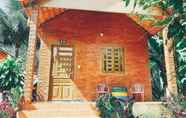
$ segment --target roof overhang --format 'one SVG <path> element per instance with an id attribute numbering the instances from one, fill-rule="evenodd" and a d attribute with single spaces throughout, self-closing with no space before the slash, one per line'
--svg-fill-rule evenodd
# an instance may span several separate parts
<path id="1" fill-rule="evenodd" d="M 158 16 L 162 15 L 161 12 L 158 11 L 158 9 L 154 10 L 154 8 L 144 10 L 139 6 L 137 5 L 134 10 L 134 8 L 135 0 L 130 0 L 130 3 L 126 8 L 125 3 L 123 0 L 32 0 L 36 6 L 43 7 L 61 8 L 71 9 L 84 10 L 93 11 L 108 12 L 125 13 L 131 13 L 147 15 L 158 15 Z M 24 5 L 28 4 L 28 1 L 30 0 L 19 0 L 22 1 Z"/>
<path id="2" fill-rule="evenodd" d="M 145 10 L 139 7 L 135 7 L 137 8 L 133 9 L 134 4 L 134 0 L 131 1 L 128 7 L 125 7 L 125 2 L 124 4 L 123 0 L 80 0 L 76 1 L 72 0 L 35 0 L 35 4 L 39 10 L 39 22 L 38 24 L 40 25 L 46 22 L 50 19 L 55 17 L 55 16 L 60 14 L 64 12 L 66 8 L 67 9 L 82 10 L 93 11 L 102 12 L 117 13 L 121 13 L 128 14 L 129 17 L 135 22 L 151 34 L 155 34 L 161 30 L 163 28 L 161 27 L 153 27 L 154 21 L 140 21 L 139 15 L 143 15 L 152 16 L 156 18 L 161 20 L 165 16 L 162 16 L 161 11 L 157 8 L 153 8 Z M 23 0 L 24 2 L 29 0 Z M 30 13 L 28 12 L 30 15 L 31 13 L 30 11 Z"/>

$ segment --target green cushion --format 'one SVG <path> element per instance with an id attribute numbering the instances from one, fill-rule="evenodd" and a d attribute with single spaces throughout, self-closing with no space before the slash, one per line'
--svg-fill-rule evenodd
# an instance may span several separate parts
<path id="1" fill-rule="evenodd" d="M 112 90 L 112 92 L 128 92 L 128 89 L 125 87 L 113 87 Z"/>

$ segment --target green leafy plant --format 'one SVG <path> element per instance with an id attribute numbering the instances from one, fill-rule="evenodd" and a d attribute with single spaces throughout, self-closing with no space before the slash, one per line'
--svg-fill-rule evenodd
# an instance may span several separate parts
<path id="1" fill-rule="evenodd" d="M 164 98 L 165 102 L 166 103 L 163 103 L 164 106 L 170 111 L 171 111 L 173 116 L 171 117 L 176 118 L 185 118 L 186 116 L 186 109 L 185 111 L 186 107 L 186 98 L 184 96 L 180 95 L 176 96 L 174 96 L 170 98 L 171 97 L 167 98 Z"/>
<path id="2" fill-rule="evenodd" d="M 160 100 L 160 98 L 164 96 L 165 89 L 167 85 L 166 78 L 166 74 L 165 70 L 163 46 L 163 41 L 161 37 L 157 35 L 154 36 L 149 38 L 148 43 L 149 51 L 149 55 L 150 59 L 149 60 L 151 72 L 152 84 L 152 90 L 153 96 L 155 99 L 156 100 Z M 176 65 L 177 81 L 178 87 L 180 91 L 179 92 L 186 96 L 186 47 L 186 39 L 177 39 L 175 43 L 175 59 Z"/>
<path id="3" fill-rule="evenodd" d="M 0 111 L 0 116 L 3 118 L 8 118 L 8 112 L 2 111 Z"/>
<path id="4" fill-rule="evenodd" d="M 181 39 L 183 40 L 176 40 L 175 55 L 176 66 L 177 78 L 178 87 L 179 87 L 181 94 L 182 92 L 185 97 L 186 95 L 186 39 Z"/>
<path id="5" fill-rule="evenodd" d="M 168 73 L 166 75 L 168 79 L 167 82 L 172 84 L 168 85 L 167 86 L 167 90 L 170 91 L 176 95 L 177 93 L 177 84 L 178 86 L 182 85 L 179 83 L 183 83 L 182 81 L 178 81 L 179 79 L 174 76 L 172 76 L 174 73 L 176 73 L 174 68 L 175 66 L 175 64 L 170 62 L 173 62 L 175 57 L 175 44 L 176 40 L 180 40 L 185 38 L 186 36 L 186 1 L 184 0 L 122 0 L 125 2 L 125 6 L 128 6 L 131 1 L 134 2 L 134 7 L 132 8 L 140 7 L 145 10 L 150 10 L 148 9 L 155 8 L 160 13 L 158 14 L 165 17 L 165 18 L 160 20 L 154 19 L 152 20 L 155 22 L 154 26 L 161 28 L 165 27 L 163 30 L 162 36 L 165 43 L 164 44 L 164 53 L 165 57 L 168 57 L 169 57 L 169 61 L 167 58 L 165 58 L 165 64 L 170 66 L 166 66 L 166 69 Z M 152 16 L 153 17 L 152 15 L 141 15 L 140 13 L 140 16 L 144 16 L 140 19 L 142 20 L 145 18 Z M 170 52 L 173 51 L 174 55 Z M 177 83 L 174 81 L 175 79 L 177 82 Z M 171 71 L 171 73 L 168 72 L 170 71 Z M 138 15 L 137 12 L 136 15 Z M 174 86 L 175 88 L 172 87 Z M 173 73 L 172 75 L 171 74 L 172 73 Z"/>
<path id="6" fill-rule="evenodd" d="M 155 26 L 159 27 L 168 25 L 168 37 L 171 38 L 177 39 L 177 38 L 181 39 L 186 36 L 186 5 L 185 7 L 186 1 L 184 0 L 134 0 L 134 5 L 133 6 L 134 10 L 138 5 L 138 7 L 142 7 L 143 9 L 147 9 L 153 7 L 154 7 L 158 8 L 161 12 L 161 14 L 165 14 L 163 15 L 167 17 L 165 19 L 159 20 L 156 19 L 151 16 L 153 18 L 150 18 L 150 14 L 149 16 L 139 15 L 142 19 L 142 20 L 148 18 L 152 19 L 156 22 L 154 25 Z M 125 6 L 128 6 L 131 1 L 133 1 L 133 0 L 122 0 L 125 2 Z"/>
<path id="7" fill-rule="evenodd" d="M 20 110 L 19 109 L 18 103 L 20 102 L 22 95 L 22 89 L 21 89 L 18 87 L 14 88 L 12 88 L 10 92 L 10 101 L 9 101 L 11 105 L 15 110 L 16 111 Z"/>
<path id="8" fill-rule="evenodd" d="M 159 100 L 164 96 L 166 85 L 167 87 L 166 75 L 164 63 L 165 63 L 164 60 L 163 46 L 163 42 L 162 38 L 157 35 L 154 36 L 149 38 L 148 40 L 149 56 L 149 62 L 151 74 L 152 90 L 152 92 L 154 100 Z"/>
<path id="9" fill-rule="evenodd" d="M 24 79 L 24 73 L 22 65 L 23 65 L 21 59 L 13 59 L 12 57 L 8 57 L 6 60 L 1 63 L 0 64 L 0 90 L 3 91 L 9 91 L 13 88 L 14 88 L 18 87 L 21 90 L 23 87 L 24 81 L 23 83 Z"/>
<path id="10" fill-rule="evenodd" d="M 128 101 L 128 103 L 118 99 L 114 97 L 109 93 L 107 94 L 103 94 L 98 97 L 96 101 L 96 107 L 99 109 L 101 118 L 134 118 L 133 113 L 132 115 L 132 111 L 133 101 Z"/>
<path id="11" fill-rule="evenodd" d="M 21 5 L 19 0 L 7 0 L 1 2 L 7 6 L 3 9 L 0 8 L 0 27 L 1 25 L 0 32 L 1 32 L 0 37 L 1 35 L 0 43 L 1 43 L 5 46 L 14 46 L 15 48 L 15 52 L 14 52 L 16 57 L 17 57 L 21 54 L 20 51 L 24 51 L 25 50 L 21 50 L 23 46 L 27 46 L 28 42 L 29 29 L 27 25 L 27 18 L 25 13 L 24 12 L 22 5 Z"/>
<path id="12" fill-rule="evenodd" d="M 99 115 L 103 118 L 107 118 L 111 115 L 112 109 L 112 107 L 110 103 L 111 98 L 111 94 L 103 94 L 105 95 L 100 95 L 96 100 L 96 106 L 99 110 L 101 114 Z"/>

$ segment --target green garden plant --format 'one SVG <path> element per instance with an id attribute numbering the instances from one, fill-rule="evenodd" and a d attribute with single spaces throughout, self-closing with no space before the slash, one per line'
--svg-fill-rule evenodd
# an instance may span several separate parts
<path id="1" fill-rule="evenodd" d="M 17 88 L 21 90 L 23 87 L 24 81 L 23 83 L 24 79 L 24 73 L 23 73 L 24 71 L 22 65 L 23 65 L 21 60 L 20 58 L 18 59 L 13 59 L 12 57 L 8 57 L 6 60 L 1 63 L 0 64 L 0 90 L 3 91 L 9 91 L 13 88 Z"/>
<path id="2" fill-rule="evenodd" d="M 25 47 L 27 47 L 28 42 L 29 28 L 27 25 L 27 19 L 26 14 L 25 14 L 22 6 L 19 0 L 8 0 L 4 1 L 1 1 L 3 5 L 4 3 L 6 7 L 3 9 L 4 8 L 0 8 L 0 33 L 0 43 L 2 43 L 5 47 L 8 46 L 12 46 L 15 48 L 14 52 L 16 57 L 18 57 L 21 53 L 22 51 L 25 52 L 26 50 L 21 50 Z"/>
<path id="3" fill-rule="evenodd" d="M 164 61 L 163 45 L 163 41 L 161 37 L 157 35 L 152 37 L 148 40 L 149 53 L 150 61 L 149 60 L 151 72 L 152 86 L 152 90 L 153 96 L 155 99 L 156 100 L 160 100 L 160 98 L 164 96 L 165 89 L 167 85 L 166 78 L 165 66 Z M 181 39 L 183 40 L 176 40 L 175 44 L 175 48 L 174 50 L 175 54 L 175 58 L 176 66 L 177 81 L 179 92 L 179 93 L 184 95 L 185 97 L 186 95 L 186 39 Z"/>
<path id="4" fill-rule="evenodd" d="M 163 102 L 163 104 L 168 110 L 169 111 L 172 113 L 172 118 L 185 118 L 186 116 L 186 99 L 183 95 L 180 95 L 176 96 L 170 98 L 166 98 L 166 97 L 162 100 L 165 100 L 165 102 Z"/>
<path id="5" fill-rule="evenodd" d="M 18 105 L 20 102 L 22 95 L 22 89 L 21 89 L 18 87 L 14 88 L 13 87 L 10 91 L 10 100 L 9 101 L 11 105 L 15 110 L 16 111 L 20 110 Z"/>
<path id="6" fill-rule="evenodd" d="M 179 56 L 179 55 L 181 51 L 183 56 L 184 54 L 182 53 L 186 53 L 185 48 L 182 49 L 182 51 L 176 47 L 177 43 L 182 41 L 185 42 L 186 34 L 186 1 L 184 0 L 134 0 L 133 10 L 137 7 L 140 7 L 145 10 L 153 7 L 157 8 L 161 16 L 162 15 L 166 17 L 166 18 L 159 20 L 150 15 L 143 15 L 136 13 L 135 14 L 140 16 L 141 20 L 150 20 L 156 23 L 151 26 L 155 26 L 160 28 L 164 28 L 163 31 L 162 35 L 164 44 L 164 56 L 167 57 L 174 57 L 168 59 L 171 60 L 171 62 L 175 62 L 173 61 L 176 60 L 175 63 L 170 63 L 166 57 L 164 62 L 168 64 L 165 64 L 170 66 L 165 66 L 167 72 L 171 71 L 172 72 L 165 75 L 168 78 L 167 83 L 171 83 L 171 85 L 167 85 L 167 90 L 171 90 L 171 92 L 175 94 L 173 95 L 177 95 L 177 87 L 178 85 L 178 90 L 180 90 L 185 94 L 183 90 L 185 90 L 186 86 L 185 71 L 185 67 L 183 67 L 183 62 L 182 62 L 181 66 L 179 61 L 177 64 L 177 59 L 179 59 L 175 56 Z M 129 6 L 129 4 L 132 0 L 122 0 L 125 2 L 125 6 Z M 175 78 L 171 73 L 177 73 L 177 77 Z M 172 69 L 176 66 L 176 72 Z M 171 52 L 172 51 L 174 52 L 173 56 Z M 177 83 L 175 83 L 175 79 L 176 79 Z M 177 86 L 174 88 L 171 86 Z M 157 81 L 159 81 L 162 79 L 160 78 L 161 79 Z M 177 52 L 174 51 L 179 51 Z"/>
<path id="7" fill-rule="evenodd" d="M 175 53 L 176 68 L 177 76 L 177 83 L 180 91 L 179 92 L 183 94 L 185 97 L 186 95 L 186 38 L 181 40 L 176 40 Z"/>
<path id="8" fill-rule="evenodd" d="M 154 36 L 149 38 L 148 40 L 149 56 L 149 62 L 151 75 L 152 89 L 153 100 L 160 100 L 164 95 L 166 86 L 167 86 L 166 76 L 165 67 L 164 57 L 163 48 L 163 42 L 162 38 L 161 38 L 157 35 Z"/>
<path id="9" fill-rule="evenodd" d="M 121 100 L 119 100 L 111 95 L 110 93 L 106 93 L 108 94 L 103 94 L 98 97 L 96 101 L 96 106 L 98 109 L 100 113 L 101 118 L 134 118 L 133 114 L 132 113 L 132 109 L 133 103 L 132 99 L 131 102 L 129 99 L 128 103 L 125 102 Z"/>
<path id="10" fill-rule="evenodd" d="M 5 92 L 7 93 L 5 97 L 7 98 L 2 102 L 1 101 L 2 108 L 0 114 L 0 116 L 3 116 L 3 118 L 9 118 L 9 116 L 13 116 L 11 115 L 15 113 L 15 112 L 19 110 L 18 105 L 19 102 L 21 98 L 22 94 L 24 81 L 24 77 L 23 62 L 21 58 L 15 59 L 11 57 L 8 57 L 7 59 L 0 63 L 0 91 L 4 93 Z M 7 106 L 7 109 L 3 107 L 6 106 Z"/>

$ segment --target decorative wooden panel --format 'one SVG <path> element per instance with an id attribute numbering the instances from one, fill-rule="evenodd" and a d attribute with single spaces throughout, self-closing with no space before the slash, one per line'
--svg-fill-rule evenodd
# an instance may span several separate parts
<path id="1" fill-rule="evenodd" d="M 53 64 L 54 64 L 53 68 L 53 72 L 52 74 L 54 78 L 63 78 L 65 79 L 72 78 L 73 70 L 73 48 L 71 47 L 54 47 L 53 50 L 53 54 L 54 52 L 53 56 L 54 60 Z"/>
<path id="2" fill-rule="evenodd" d="M 52 71 L 52 100 L 71 100 L 73 99 L 73 95 L 74 89 L 72 80 L 73 78 L 73 48 L 69 46 L 64 46 L 65 45 L 61 46 L 53 46 L 53 59 L 52 66 L 53 64 Z"/>
<path id="3" fill-rule="evenodd" d="M 70 85 L 64 85 L 63 88 L 62 94 L 62 98 L 67 99 L 65 100 L 69 100 L 73 98 L 73 87 Z"/>

